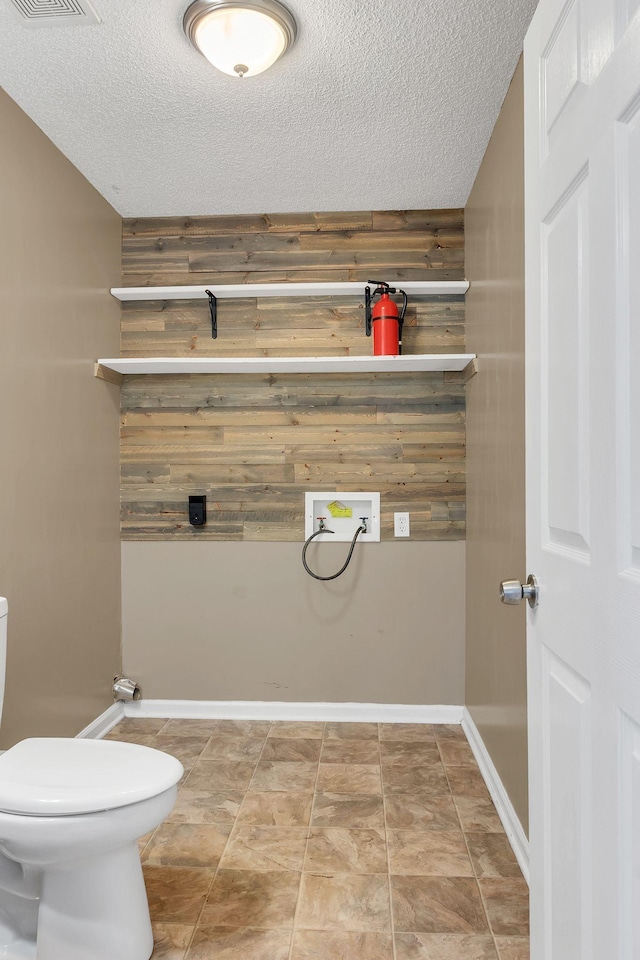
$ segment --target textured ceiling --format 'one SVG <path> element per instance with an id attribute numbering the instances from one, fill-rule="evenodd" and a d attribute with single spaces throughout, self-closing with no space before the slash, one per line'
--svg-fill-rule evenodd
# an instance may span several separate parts
<path id="1" fill-rule="evenodd" d="M 0 84 L 124 217 L 453 207 L 464 206 L 519 55 L 536 0 L 286 0 L 300 27 L 296 45 L 266 74 L 242 80 L 221 75 L 187 43 L 180 24 L 189 0 L 92 0 L 102 22 L 94 26 L 24 27 L 7 0 L 0 0 Z"/>

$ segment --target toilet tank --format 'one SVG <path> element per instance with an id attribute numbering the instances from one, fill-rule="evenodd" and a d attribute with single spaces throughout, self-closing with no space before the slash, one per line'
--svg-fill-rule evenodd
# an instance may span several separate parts
<path id="1" fill-rule="evenodd" d="M 7 649 L 7 632 L 8 602 L 4 597 L 0 597 L 0 721 L 1 721 L 5 688 L 6 661 Z"/>

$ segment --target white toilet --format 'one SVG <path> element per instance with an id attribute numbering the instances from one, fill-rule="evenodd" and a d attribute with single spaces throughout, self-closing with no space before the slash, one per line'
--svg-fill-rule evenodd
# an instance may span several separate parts
<path id="1" fill-rule="evenodd" d="M 158 825 L 173 808 L 183 767 L 177 759 L 151 748 L 113 741 L 45 738 L 24 740 L 0 756 L 0 957 L 6 960 L 113 960 L 148 960 L 154 948 L 137 840 Z M 0 597 L 0 716 L 3 702 L 8 604 Z"/>

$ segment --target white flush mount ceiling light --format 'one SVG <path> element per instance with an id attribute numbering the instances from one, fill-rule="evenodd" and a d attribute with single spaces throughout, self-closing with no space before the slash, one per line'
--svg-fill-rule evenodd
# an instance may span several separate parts
<path id="1" fill-rule="evenodd" d="M 217 69 L 226 74 L 240 77 L 257 75 L 270 67 L 294 42 L 297 30 L 293 15 L 277 0 L 196 0 L 185 12 L 183 23 L 184 31 L 191 42 Z"/>

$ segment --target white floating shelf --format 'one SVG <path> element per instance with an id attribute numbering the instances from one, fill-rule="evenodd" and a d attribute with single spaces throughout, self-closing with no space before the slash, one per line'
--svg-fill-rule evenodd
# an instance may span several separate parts
<path id="1" fill-rule="evenodd" d="M 365 281 L 354 282 L 274 283 L 260 283 L 189 286 L 139 287 L 111 288 L 111 294 L 117 299 L 123 301 L 190 299 L 207 299 L 207 288 L 219 299 L 278 297 L 308 297 L 350 295 L 364 297 Z M 397 285 L 409 295 L 433 296 L 438 295 L 464 295 L 470 286 L 467 280 L 457 281 L 398 281 Z"/>
<path id="2" fill-rule="evenodd" d="M 475 360 L 475 354 L 426 354 L 428 355 L 323 357 L 304 357 L 182 358 L 119 358 L 101 359 L 97 361 L 96 375 L 100 376 L 100 368 L 122 375 L 203 374 L 298 373 L 377 373 L 462 371 Z"/>

